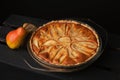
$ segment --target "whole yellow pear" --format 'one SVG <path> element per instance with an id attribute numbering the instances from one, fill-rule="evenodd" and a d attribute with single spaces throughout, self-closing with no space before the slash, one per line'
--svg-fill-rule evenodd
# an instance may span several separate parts
<path id="1" fill-rule="evenodd" d="M 9 48 L 14 49 L 19 48 L 21 45 L 27 33 L 25 29 L 22 27 L 18 27 L 18 28 L 9 32 L 6 36 L 6 44 L 7 44 Z"/>

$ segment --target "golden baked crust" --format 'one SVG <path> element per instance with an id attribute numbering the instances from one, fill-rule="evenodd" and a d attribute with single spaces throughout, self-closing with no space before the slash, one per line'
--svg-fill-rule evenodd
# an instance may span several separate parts
<path id="1" fill-rule="evenodd" d="M 75 65 L 82 63 L 86 61 L 97 53 L 99 46 L 99 41 L 97 33 L 89 26 L 86 24 L 81 23 L 76 21 L 68 20 L 59 20 L 57 21 L 52 21 L 38 28 L 32 35 L 30 41 L 30 47 L 32 51 L 34 56 L 41 60 L 43 60 L 51 64 L 60 65 L 64 66 Z"/>

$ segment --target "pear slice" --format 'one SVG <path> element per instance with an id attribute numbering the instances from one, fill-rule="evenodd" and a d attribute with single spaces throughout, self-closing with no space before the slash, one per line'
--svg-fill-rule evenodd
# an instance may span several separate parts
<path id="1" fill-rule="evenodd" d="M 24 22 L 23 27 L 29 34 L 29 32 L 33 32 L 38 28 L 36 26 L 30 23 L 25 23 Z"/>

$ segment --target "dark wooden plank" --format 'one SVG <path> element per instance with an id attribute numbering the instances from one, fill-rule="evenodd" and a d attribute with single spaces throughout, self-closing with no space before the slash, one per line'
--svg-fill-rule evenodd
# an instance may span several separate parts
<path id="1" fill-rule="evenodd" d="M 111 69 L 111 71 L 118 73 L 119 72 L 120 74 L 120 62 L 119 64 L 120 60 L 120 36 L 119 35 L 111 34 L 110 34 L 108 39 L 108 43 L 107 47 L 104 52 L 101 56 L 96 62 L 97 65 L 99 66 L 103 66 L 103 67 Z"/>
<path id="2" fill-rule="evenodd" d="M 31 23 L 37 26 L 37 27 L 41 25 L 42 25 L 42 24 L 47 22 L 47 20 L 45 20 L 38 18 L 29 17 L 18 15 L 10 15 L 3 23 L 4 26 L 10 26 L 14 28 L 16 28 L 23 25 L 25 23 Z"/>
<path id="3" fill-rule="evenodd" d="M 78 71 L 70 73 L 65 73 L 43 72 L 42 71 L 33 69 L 28 66 L 24 61 L 24 59 L 29 59 L 34 66 L 37 67 L 42 68 L 41 66 L 34 62 L 32 58 L 30 57 L 28 52 L 26 48 L 26 46 L 19 48 L 21 49 L 16 50 L 12 50 L 8 48 L 5 44 L 1 44 L 0 42 L 0 62 L 11 65 L 17 67 L 21 69 L 29 70 L 29 71 L 44 75 L 49 76 L 60 79 L 65 80 L 90 80 L 88 79 L 97 80 L 104 80 L 102 79 L 110 80 L 114 80 L 119 78 L 120 70 L 120 63 L 119 65 L 120 57 L 119 50 L 117 50 L 115 49 L 120 47 L 120 37 L 115 35 L 111 35 L 110 33 L 108 41 L 108 46 L 102 54 L 99 59 L 95 61 L 92 65 L 85 69 L 81 71 Z M 44 24 L 42 22 L 43 20 L 36 19 L 30 20 L 31 18 L 22 16 L 23 17 L 16 15 L 12 15 L 12 19 L 11 16 L 3 23 L 5 27 L 6 26 L 11 26 L 15 28 L 18 26 L 19 26 L 28 20 L 29 20 L 28 22 L 30 21 L 34 21 L 33 24 L 38 24 L 36 25 L 42 24 L 40 25 Z M 14 22 L 17 20 L 19 20 L 18 22 Z M 25 19 L 27 20 L 24 20 Z M 110 46 L 112 47 L 109 47 Z"/>
<path id="4" fill-rule="evenodd" d="M 13 50 L 9 49 L 6 45 L 1 45 L 0 43 L 0 48 L 1 52 L 0 57 L 0 62 L 2 62 L 16 67 L 27 70 L 37 73 L 42 74 L 56 78 L 60 79 L 75 80 L 73 79 L 78 80 L 80 80 L 78 79 L 85 80 L 83 79 L 87 80 L 91 79 L 94 80 L 98 79 L 99 76 L 99 79 L 103 79 L 114 80 L 114 79 L 116 76 L 116 74 L 115 73 L 105 69 L 99 68 L 94 65 L 92 65 L 89 67 L 81 71 L 79 71 L 71 73 L 56 73 L 44 72 L 37 70 L 32 69 L 25 64 L 24 60 L 25 54 L 30 54 L 26 51 L 28 50 L 23 49 L 19 50 Z M 24 57 L 20 56 L 23 55 L 24 55 Z M 28 57 L 27 55 L 26 57 Z"/>

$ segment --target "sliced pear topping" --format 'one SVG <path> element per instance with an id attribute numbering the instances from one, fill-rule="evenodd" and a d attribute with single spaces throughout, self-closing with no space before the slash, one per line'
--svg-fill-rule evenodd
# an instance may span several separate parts
<path id="1" fill-rule="evenodd" d="M 54 40 L 50 40 L 46 41 L 43 45 L 48 46 L 52 46 L 57 44 L 58 43 Z"/>
<path id="2" fill-rule="evenodd" d="M 39 42 L 38 38 L 34 38 L 33 41 L 33 43 L 38 49 L 39 47 L 38 43 L 39 45 L 38 41 Z"/>
<path id="3" fill-rule="evenodd" d="M 95 49 L 96 47 L 97 49 L 97 43 L 93 42 L 80 42 L 80 44 L 86 47 Z"/>
<path id="4" fill-rule="evenodd" d="M 42 53 L 47 53 L 45 52 L 50 53 L 53 47 L 54 46 L 42 46 L 40 52 L 39 50 L 40 55 Z"/>
<path id="5" fill-rule="evenodd" d="M 38 54 L 39 58 L 44 60 L 49 63 L 57 65 L 74 65 L 81 63 L 85 61 L 93 55 L 95 54 L 99 46 L 99 42 L 97 34 L 93 34 L 95 33 L 94 30 L 92 32 L 92 28 L 90 28 L 86 26 L 82 25 L 82 23 L 80 23 L 73 21 L 62 20 L 60 21 L 54 21 L 44 25 L 36 31 L 35 36 L 35 40 L 33 35 L 33 44 L 35 45 L 34 50 L 38 51 Z M 37 50 L 38 49 L 40 50 Z"/>
<path id="6" fill-rule="evenodd" d="M 58 40 L 61 45 L 65 47 L 68 47 L 69 46 L 71 41 L 69 37 L 60 37 L 62 38 L 58 38 L 60 39 Z"/>
<path id="7" fill-rule="evenodd" d="M 63 37 L 59 38 L 59 41 L 63 43 L 69 43 L 71 41 L 70 38 L 65 36 L 66 37 Z"/>
<path id="8" fill-rule="evenodd" d="M 68 55 L 67 50 L 63 48 L 60 49 L 55 57 L 53 61 L 55 64 L 57 60 L 57 63 L 59 63 L 62 62 L 62 60 L 64 60 L 65 56 L 67 56 Z M 62 55 L 64 58 L 61 59 Z M 54 61 L 55 61 L 55 62 Z"/>
<path id="9" fill-rule="evenodd" d="M 61 49 L 60 45 L 59 48 L 55 46 L 53 46 L 53 47 L 49 53 L 50 53 L 50 60 L 54 60 L 53 59 L 57 54 L 60 50 Z"/>
<path id="10" fill-rule="evenodd" d="M 86 49 L 82 48 L 84 47 L 82 46 L 77 43 L 73 43 L 71 46 L 71 47 L 73 50 L 78 51 L 88 56 L 90 56 L 90 55 L 87 51 L 86 53 Z"/>
<path id="11" fill-rule="evenodd" d="M 50 34 L 52 35 L 53 39 L 57 40 L 59 38 L 58 33 L 56 30 L 55 25 L 52 25 L 50 26 L 51 30 L 50 28 Z"/>
<path id="12" fill-rule="evenodd" d="M 66 28 L 61 26 L 57 24 L 56 23 L 56 27 L 58 34 L 58 36 L 65 36 L 65 30 L 62 28 Z"/>

